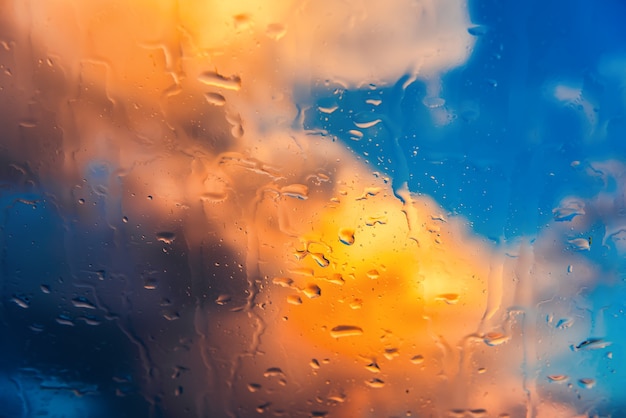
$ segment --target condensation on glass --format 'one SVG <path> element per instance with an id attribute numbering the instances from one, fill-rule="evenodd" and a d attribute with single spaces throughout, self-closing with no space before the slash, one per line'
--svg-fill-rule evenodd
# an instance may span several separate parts
<path id="1" fill-rule="evenodd" d="M 0 275 L 0 417 L 104 417 L 528 417 L 619 416 L 626 408 L 619 390 L 625 377 L 622 338 L 626 240 L 625 153 L 626 58 L 610 39 L 625 31 L 609 17 L 626 11 L 622 3 L 561 9 L 533 4 L 509 6 L 484 0 L 302 1 L 147 1 L 9 0 L 0 4 Z M 591 54 L 587 39 L 604 43 L 605 51 Z M 605 29 L 590 24 L 589 15 L 606 17 Z"/>

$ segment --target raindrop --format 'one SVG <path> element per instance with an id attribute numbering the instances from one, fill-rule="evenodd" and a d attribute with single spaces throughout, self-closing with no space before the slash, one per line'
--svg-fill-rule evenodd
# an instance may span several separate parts
<path id="1" fill-rule="evenodd" d="M 231 301 L 231 296 L 227 294 L 220 294 L 215 301 L 218 305 L 224 305 Z"/>
<path id="2" fill-rule="evenodd" d="M 56 322 L 62 325 L 71 326 L 75 326 L 74 322 L 66 315 L 59 315 L 56 319 L 55 317 Z"/>
<path id="3" fill-rule="evenodd" d="M 497 346 L 502 344 L 506 342 L 510 339 L 510 337 L 505 335 L 505 334 L 497 332 L 489 332 L 491 333 L 487 333 L 483 338 L 483 341 L 489 346 Z"/>
<path id="4" fill-rule="evenodd" d="M 377 224 L 385 225 L 388 221 L 387 217 L 383 215 L 381 216 L 376 216 L 368 217 L 365 222 L 367 226 L 373 226 Z"/>
<path id="5" fill-rule="evenodd" d="M 173 232 L 163 231 L 156 234 L 157 240 L 166 244 L 172 244 L 173 242 L 176 238 L 175 234 Z"/>
<path id="6" fill-rule="evenodd" d="M 342 228 L 341 230 L 340 228 L 338 235 L 339 239 L 343 244 L 348 245 L 353 245 L 355 241 L 355 235 L 354 237 L 355 232 L 354 229 L 350 228 Z"/>
<path id="7" fill-rule="evenodd" d="M 458 303 L 459 299 L 459 295 L 455 293 L 447 293 L 445 294 L 441 294 L 435 297 L 435 300 L 442 301 L 450 305 L 453 305 Z"/>
<path id="8" fill-rule="evenodd" d="M 205 93 L 205 98 L 208 103 L 215 106 L 223 106 L 226 102 L 226 100 L 224 96 L 218 93 L 210 92 L 209 93 Z"/>
<path id="9" fill-rule="evenodd" d="M 287 297 L 287 301 L 289 304 L 296 305 L 300 305 L 303 303 L 301 297 L 297 295 L 290 295 Z"/>
<path id="10" fill-rule="evenodd" d="M 570 245 L 573 250 L 577 251 L 589 251 L 590 249 L 590 239 L 580 238 L 576 238 L 574 239 L 567 240 Z"/>
<path id="11" fill-rule="evenodd" d="M 42 284 L 40 287 L 42 293 L 46 294 L 50 294 L 51 292 L 50 287 L 48 285 Z"/>
<path id="12" fill-rule="evenodd" d="M 291 184 L 280 189 L 282 195 L 294 198 L 301 200 L 305 200 L 308 199 L 308 186 L 301 184 Z"/>
<path id="13" fill-rule="evenodd" d="M 321 296 L 321 289 L 318 285 L 314 284 L 308 284 L 303 290 L 303 292 L 308 298 L 313 299 Z"/>
<path id="14" fill-rule="evenodd" d="M 353 336 L 359 336 L 363 334 L 363 329 L 357 326 L 351 325 L 340 325 L 331 329 L 331 336 L 334 338 L 339 338 Z"/>
<path id="15" fill-rule="evenodd" d="M 596 383 L 596 380 L 591 378 L 582 378 L 578 380 L 578 384 L 582 387 L 588 389 L 590 389 L 594 387 Z"/>
<path id="16" fill-rule="evenodd" d="M 362 112 L 355 116 L 354 124 L 357 128 L 364 129 L 372 128 L 378 124 L 382 121 L 379 117 L 378 119 L 375 114 L 371 112 Z"/>
<path id="17" fill-rule="evenodd" d="M 318 360 L 316 359 L 312 359 L 309 364 L 311 368 L 315 369 L 316 370 L 320 368 L 320 364 Z"/>
<path id="18" fill-rule="evenodd" d="M 550 382 L 555 382 L 557 383 L 566 381 L 568 378 L 568 376 L 566 375 L 559 374 L 555 375 L 548 375 L 547 377 Z"/>
<path id="19" fill-rule="evenodd" d="M 568 328 L 572 326 L 574 322 L 574 319 L 572 318 L 563 318 L 559 320 L 556 325 L 556 328 L 560 329 L 564 329 Z"/>
<path id="20" fill-rule="evenodd" d="M 96 308 L 94 304 L 85 298 L 83 297 L 79 297 L 72 299 L 72 302 L 73 306 L 79 308 L 94 309 Z"/>
<path id="21" fill-rule="evenodd" d="M 445 101 L 443 98 L 437 97 L 425 97 L 422 101 L 425 106 L 432 109 L 437 108 L 443 107 L 445 105 Z"/>
<path id="22" fill-rule="evenodd" d="M 396 348 L 386 348 L 384 354 L 385 358 L 386 358 L 389 360 L 391 360 L 399 356 L 399 350 Z"/>
<path id="23" fill-rule="evenodd" d="M 489 32 L 489 28 L 483 25 L 477 25 L 467 29 L 467 30 L 470 35 L 477 36 L 482 36 Z"/>
<path id="24" fill-rule="evenodd" d="M 293 279 L 289 278 L 281 277 L 277 277 L 279 278 L 275 278 L 271 281 L 275 284 L 282 287 L 288 288 L 292 288 L 293 286 Z"/>
<path id="25" fill-rule="evenodd" d="M 154 290 L 157 288 L 158 282 L 155 278 L 154 278 L 149 277 L 144 279 L 144 288 L 148 290 Z"/>
<path id="26" fill-rule="evenodd" d="M 348 132 L 350 136 L 350 140 L 351 139 L 355 141 L 359 141 L 363 138 L 363 134 L 361 131 L 355 130 L 349 130 Z"/>
<path id="27" fill-rule="evenodd" d="M 274 377 L 285 377 L 284 373 L 281 368 L 277 367 L 269 367 L 263 374 L 263 376 L 267 378 Z"/>
<path id="28" fill-rule="evenodd" d="M 310 253 L 311 257 L 315 260 L 320 267 L 325 267 L 329 266 L 330 262 L 323 254 L 317 253 Z"/>
<path id="29" fill-rule="evenodd" d="M 373 378 L 373 379 L 366 381 L 366 385 L 372 388 L 380 388 L 384 387 L 385 384 L 383 380 L 377 378 Z"/>
<path id="30" fill-rule="evenodd" d="M 286 28 L 283 24 L 277 23 L 272 23 L 267 26 L 266 31 L 266 35 L 270 38 L 276 41 L 280 40 L 286 33 L 287 29 Z"/>
<path id="31" fill-rule="evenodd" d="M 370 270 L 366 273 L 367 277 L 373 280 L 374 280 L 378 279 L 380 275 L 378 271 L 379 270 L 373 269 L 371 270 Z"/>
<path id="32" fill-rule="evenodd" d="M 256 392 L 261 389 L 262 386 L 260 384 L 256 383 L 249 383 L 247 386 L 248 390 L 252 393 Z"/>
<path id="33" fill-rule="evenodd" d="M 410 361 L 414 364 L 422 364 L 424 361 L 424 357 L 421 355 L 416 355 L 412 357 Z"/>
<path id="34" fill-rule="evenodd" d="M 367 370 L 373 373 L 378 373 L 380 372 L 380 368 L 378 364 L 376 362 L 372 362 L 365 366 L 365 367 Z"/>
<path id="35" fill-rule="evenodd" d="M 264 413 L 268 410 L 271 405 L 271 403 L 269 402 L 267 402 L 257 406 L 256 411 L 259 413 Z"/>
<path id="36" fill-rule="evenodd" d="M 355 298 L 349 305 L 351 309 L 355 310 L 357 309 L 361 309 L 363 305 L 363 303 L 362 299 L 356 298 Z"/>
<path id="37" fill-rule="evenodd" d="M 584 204 L 583 202 L 575 199 L 570 199 L 562 202 L 559 207 L 556 208 L 552 211 L 555 221 L 560 222 L 568 222 L 572 220 L 575 216 L 581 215 L 585 215 Z"/>
<path id="38" fill-rule="evenodd" d="M 29 303 L 26 298 L 23 298 L 15 296 L 10 300 L 13 302 L 19 306 L 19 307 L 24 308 L 24 309 L 29 308 Z"/>
<path id="39" fill-rule="evenodd" d="M 572 351 L 591 350 L 602 349 L 607 347 L 611 345 L 611 342 L 598 338 L 591 338 L 581 342 L 577 345 L 571 345 L 570 347 Z"/>
<path id="40" fill-rule="evenodd" d="M 207 71 L 200 74 L 198 80 L 204 84 L 210 86 L 236 91 L 240 90 L 241 86 L 241 78 L 235 75 L 230 77 L 225 77 L 213 71 Z"/>

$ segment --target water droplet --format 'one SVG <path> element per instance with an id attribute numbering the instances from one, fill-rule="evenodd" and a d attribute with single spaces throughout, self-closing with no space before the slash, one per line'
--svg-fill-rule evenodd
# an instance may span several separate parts
<path id="1" fill-rule="evenodd" d="M 215 106 L 223 106 L 226 102 L 226 100 L 224 96 L 218 93 L 212 92 L 207 92 L 209 93 L 205 93 L 205 98 L 207 102 L 208 103 Z"/>
<path id="2" fill-rule="evenodd" d="M 481 25 L 475 25 L 477 26 L 470 27 L 467 29 L 468 33 L 474 36 L 482 36 L 486 34 L 489 30 L 487 26 Z"/>
<path id="3" fill-rule="evenodd" d="M 294 305 L 300 305 L 303 303 L 301 297 L 297 295 L 289 295 L 287 298 L 287 303 Z"/>
<path id="4" fill-rule="evenodd" d="M 183 394 L 183 388 L 182 386 L 178 386 L 175 390 L 174 395 L 177 397 Z"/>
<path id="5" fill-rule="evenodd" d="M 568 328 L 572 326 L 574 322 L 574 319 L 572 318 L 563 318 L 559 320 L 556 325 L 556 328 L 560 329 L 564 329 Z"/>
<path id="6" fill-rule="evenodd" d="M 84 297 L 78 297 L 73 299 L 72 298 L 72 302 L 73 306 L 78 308 L 95 309 L 95 305 Z"/>
<path id="7" fill-rule="evenodd" d="M 256 407 L 256 412 L 260 413 L 260 414 L 264 413 L 268 410 L 271 405 L 271 403 L 270 402 L 266 402 Z"/>
<path id="8" fill-rule="evenodd" d="M 569 199 L 561 202 L 559 207 L 556 208 L 552 211 L 555 221 L 560 222 L 568 222 L 572 220 L 575 216 L 585 215 L 584 202 L 576 199 Z"/>
<path id="9" fill-rule="evenodd" d="M 50 287 L 48 285 L 42 284 L 40 287 L 42 293 L 46 294 L 50 294 L 51 292 Z"/>
<path id="10" fill-rule="evenodd" d="M 221 88 L 228 90 L 238 91 L 241 87 L 241 78 L 236 75 L 229 77 L 225 77 L 216 72 L 212 71 L 208 71 L 201 73 L 197 80 L 206 85 Z"/>
<path id="11" fill-rule="evenodd" d="M 373 269 L 371 270 L 369 270 L 366 274 L 368 278 L 374 280 L 378 279 L 380 275 L 378 271 L 379 270 Z"/>
<path id="12" fill-rule="evenodd" d="M 459 295 L 455 293 L 447 293 L 445 294 L 441 294 L 435 297 L 435 300 L 442 301 L 450 305 L 454 305 L 458 303 L 459 299 Z"/>
<path id="13" fill-rule="evenodd" d="M 165 312 L 163 315 L 164 318 L 169 321 L 172 321 L 180 319 L 180 314 L 177 312 Z"/>
<path id="14" fill-rule="evenodd" d="M 302 200 L 308 199 L 308 186 L 301 184 L 291 184 L 280 189 L 282 195 Z"/>
<path id="15" fill-rule="evenodd" d="M 421 355 L 416 355 L 412 357 L 410 361 L 414 364 L 418 364 L 418 365 L 423 363 L 424 361 L 424 357 Z"/>
<path id="16" fill-rule="evenodd" d="M 29 303 L 27 299 L 28 298 L 15 296 L 10 300 L 20 307 L 25 309 L 29 308 Z"/>
<path id="17" fill-rule="evenodd" d="M 385 225 L 388 221 L 387 217 L 383 215 L 379 216 L 373 216 L 366 218 L 365 222 L 367 226 L 373 226 L 377 224 Z"/>
<path id="18" fill-rule="evenodd" d="M 247 386 L 248 390 L 252 393 L 259 391 L 262 387 L 260 384 L 256 383 L 249 383 Z"/>
<path id="19" fill-rule="evenodd" d="M 373 112 L 362 112 L 355 115 L 353 123 L 357 128 L 364 129 L 368 129 L 373 127 L 380 123 L 382 120 L 376 116 Z"/>
<path id="20" fill-rule="evenodd" d="M 367 370 L 373 373 L 378 373 L 380 372 L 380 368 L 378 364 L 376 362 L 372 362 L 365 366 L 365 367 Z"/>
<path id="21" fill-rule="evenodd" d="M 510 339 L 510 337 L 502 333 L 496 332 L 491 332 L 486 334 L 483 338 L 483 341 L 489 346 L 497 346 L 502 344 L 506 342 Z"/>
<path id="22" fill-rule="evenodd" d="M 563 382 L 567 380 L 568 378 L 568 376 L 566 375 L 558 374 L 556 375 L 548 375 L 547 377 L 550 382 Z"/>
<path id="23" fill-rule="evenodd" d="M 339 239 L 342 243 L 346 245 L 350 245 L 354 244 L 355 240 L 355 235 L 354 237 L 355 232 L 354 229 L 350 228 L 343 228 L 339 230 L 338 235 Z"/>
<path id="24" fill-rule="evenodd" d="M 372 388 L 380 388 L 384 387 L 385 384 L 383 380 L 377 378 L 373 378 L 373 379 L 366 381 L 366 385 Z"/>
<path id="25" fill-rule="evenodd" d="M 381 191 L 382 189 L 379 187 L 368 187 L 367 189 L 366 187 L 362 195 L 355 200 L 364 200 L 370 197 L 378 195 Z"/>
<path id="26" fill-rule="evenodd" d="M 363 334 L 363 329 L 357 326 L 351 325 L 340 325 L 331 329 L 331 336 L 334 338 L 339 338 L 353 336 L 359 336 Z"/>
<path id="27" fill-rule="evenodd" d="M 363 138 L 363 134 L 361 131 L 355 130 L 349 130 L 348 132 L 350 136 L 350 139 L 355 141 L 359 141 Z"/>
<path id="28" fill-rule="evenodd" d="M 232 299 L 230 295 L 228 294 L 220 294 L 215 301 L 218 305 L 224 305 L 231 301 Z"/>
<path id="29" fill-rule="evenodd" d="M 375 106 L 379 106 L 382 102 L 382 100 L 380 99 L 367 99 L 365 102 L 368 104 Z"/>
<path id="30" fill-rule="evenodd" d="M 325 267 L 329 266 L 330 262 L 323 254 L 319 253 L 309 253 L 310 255 L 316 262 L 320 267 Z"/>
<path id="31" fill-rule="evenodd" d="M 281 277 L 277 277 L 272 280 L 273 284 L 275 284 L 282 287 L 288 288 L 292 288 L 293 286 L 293 279 L 289 278 Z"/>
<path id="32" fill-rule="evenodd" d="M 322 113 L 329 114 L 331 114 L 336 111 L 339 107 L 337 104 L 333 104 L 333 105 L 326 107 L 318 106 L 318 110 Z"/>
<path id="33" fill-rule="evenodd" d="M 66 315 L 59 315 L 56 319 L 55 317 L 56 322 L 62 325 L 69 326 L 75 326 L 75 325 L 71 318 Z"/>
<path id="34" fill-rule="evenodd" d="M 487 416 L 487 410 L 482 408 L 478 408 L 476 409 L 472 409 L 468 411 L 470 413 L 470 417 L 475 418 L 483 418 Z"/>
<path id="35" fill-rule="evenodd" d="M 589 251 L 590 249 L 590 239 L 580 238 L 576 238 L 574 239 L 569 239 L 568 242 L 573 250 L 578 251 Z"/>
<path id="36" fill-rule="evenodd" d="M 316 370 L 320 368 L 320 364 L 318 360 L 316 359 L 312 359 L 309 364 L 311 368 Z"/>
<path id="37" fill-rule="evenodd" d="M 425 106 L 432 109 L 437 108 L 443 107 L 445 105 L 445 101 L 443 98 L 437 97 L 425 97 L 422 101 Z"/>
<path id="38" fill-rule="evenodd" d="M 389 360 L 391 360 L 399 356 L 399 350 L 396 348 L 386 348 L 384 354 L 385 358 L 386 358 Z"/>
<path id="39" fill-rule="evenodd" d="M 342 286 L 345 282 L 341 274 L 337 273 L 334 273 L 330 275 L 331 276 L 321 278 L 331 283 Z"/>
<path id="40" fill-rule="evenodd" d="M 286 28 L 283 24 L 277 23 L 272 23 L 267 26 L 266 31 L 266 35 L 270 38 L 276 41 L 280 40 L 286 33 L 287 29 Z"/>
<path id="41" fill-rule="evenodd" d="M 596 380 L 591 378 L 582 378 L 578 380 L 578 384 L 582 387 L 588 389 L 590 389 L 594 387 L 596 383 Z"/>
<path id="42" fill-rule="evenodd" d="M 303 290 L 303 292 L 307 297 L 311 299 L 316 298 L 321 296 L 321 289 L 318 285 L 314 284 L 308 284 Z"/>
<path id="43" fill-rule="evenodd" d="M 124 223 L 128 223 L 128 217 L 124 216 L 122 218 L 122 222 Z"/>
<path id="44" fill-rule="evenodd" d="M 158 283 L 157 279 L 150 277 L 148 277 L 144 279 L 144 288 L 148 290 L 153 290 L 157 289 L 158 285 Z"/>
<path id="45" fill-rule="evenodd" d="M 165 231 L 161 231 L 163 232 L 158 232 L 156 235 L 157 240 L 166 244 L 172 244 L 173 242 L 176 238 L 175 234 L 173 232 Z"/>
<path id="46" fill-rule="evenodd" d="M 477 372 L 478 374 L 482 374 L 486 373 L 486 368 L 482 367 L 480 368 L 478 368 Z"/>
<path id="47" fill-rule="evenodd" d="M 272 377 L 280 377 L 284 378 L 285 377 L 284 373 L 281 368 L 277 367 L 269 367 L 263 374 L 263 376 L 267 378 Z"/>
<path id="48" fill-rule="evenodd" d="M 602 349 L 607 347 L 611 345 L 612 343 L 603 339 L 597 338 L 591 338 L 581 342 L 577 345 L 571 345 L 570 347 L 572 351 L 591 350 Z"/>
<path id="49" fill-rule="evenodd" d="M 312 411 L 311 414 L 311 418 L 322 418 L 327 416 L 329 412 L 325 411 Z"/>
<path id="50" fill-rule="evenodd" d="M 567 269 L 567 273 L 569 274 L 573 273 L 573 265 L 568 265 Z"/>
<path id="51" fill-rule="evenodd" d="M 351 301 L 349 305 L 351 309 L 355 310 L 357 309 L 361 309 L 363 305 L 363 303 L 362 299 L 356 298 L 352 301 Z"/>

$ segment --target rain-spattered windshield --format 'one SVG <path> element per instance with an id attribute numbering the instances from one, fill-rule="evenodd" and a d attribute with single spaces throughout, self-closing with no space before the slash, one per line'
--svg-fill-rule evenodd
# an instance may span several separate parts
<path id="1" fill-rule="evenodd" d="M 626 98 L 625 5 L 621 2 L 520 2 L 438 0 L 204 1 L 8 0 L 0 5 L 0 403 L 0 417 L 401 417 L 525 417 L 622 416 L 623 314 L 626 240 Z"/>

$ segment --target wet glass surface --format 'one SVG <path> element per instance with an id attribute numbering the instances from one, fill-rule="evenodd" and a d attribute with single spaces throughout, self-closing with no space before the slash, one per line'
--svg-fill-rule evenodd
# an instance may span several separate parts
<path id="1" fill-rule="evenodd" d="M 0 417 L 404 417 L 626 417 L 622 386 L 626 378 L 623 337 L 626 266 L 626 5 L 620 1 L 505 2 L 492 0 L 280 1 L 151 1 L 4 0 L 0 10 Z"/>

